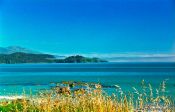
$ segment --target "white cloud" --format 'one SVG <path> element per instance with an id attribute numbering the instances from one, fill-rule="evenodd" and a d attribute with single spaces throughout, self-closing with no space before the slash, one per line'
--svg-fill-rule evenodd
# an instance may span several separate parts
<path id="1" fill-rule="evenodd" d="M 124 53 L 120 54 L 116 53 L 108 53 L 110 54 L 106 53 L 101 54 L 95 53 L 91 53 L 87 54 L 81 53 L 76 53 L 74 54 L 58 54 L 56 55 L 65 56 L 80 55 L 87 57 L 97 57 L 108 60 L 108 61 L 115 62 L 175 62 L 175 54 L 153 54 L 137 53 Z"/>
<path id="2" fill-rule="evenodd" d="M 78 54 L 89 57 L 103 57 L 107 58 L 111 57 L 109 58 L 114 57 L 175 57 L 175 54 L 132 54 L 128 53 L 122 54 L 112 53 L 106 54 L 108 53 L 103 54 L 93 53 L 86 54 L 82 53 L 76 53 L 74 54 L 63 54 L 64 56 L 77 55 Z"/>

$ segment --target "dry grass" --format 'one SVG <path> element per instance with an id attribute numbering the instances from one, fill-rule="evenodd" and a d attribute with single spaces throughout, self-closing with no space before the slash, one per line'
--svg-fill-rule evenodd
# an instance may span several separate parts
<path id="1" fill-rule="evenodd" d="M 1 101 L 0 106 L 0 111 L 3 112 L 148 112 L 146 111 L 153 112 L 175 112 L 174 104 L 173 100 L 175 99 L 166 96 L 166 81 L 163 81 L 158 89 L 155 89 L 156 93 L 150 84 L 145 84 L 144 79 L 141 86 L 142 90 L 137 90 L 137 89 L 133 87 L 134 92 L 130 93 L 126 93 L 122 91 L 121 87 L 117 85 L 115 85 L 116 89 L 116 93 L 114 93 L 111 95 L 106 94 L 102 89 L 102 86 L 98 84 L 94 84 L 94 87 L 90 87 L 87 84 L 85 89 L 81 88 L 76 90 L 69 89 L 71 85 L 72 89 L 74 85 L 66 84 L 70 86 L 64 87 L 57 86 L 50 90 L 42 92 L 36 96 L 35 97 L 31 96 L 26 98 L 14 100 L 12 101 Z"/>

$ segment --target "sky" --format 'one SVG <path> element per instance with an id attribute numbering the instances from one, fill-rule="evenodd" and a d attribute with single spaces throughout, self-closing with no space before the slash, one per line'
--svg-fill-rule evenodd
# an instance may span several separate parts
<path id="1" fill-rule="evenodd" d="M 129 55 L 136 54 L 155 55 L 166 54 L 174 56 L 175 52 L 175 4 L 173 0 L 0 0 L 0 46 L 3 47 L 15 45 L 16 46 L 20 46 L 47 53 L 62 54 L 90 54 L 101 55 L 99 54 L 112 55 L 125 54 Z"/>

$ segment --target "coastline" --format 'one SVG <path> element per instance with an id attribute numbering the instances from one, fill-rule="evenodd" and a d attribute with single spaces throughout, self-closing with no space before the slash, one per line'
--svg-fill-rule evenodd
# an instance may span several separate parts
<path id="1" fill-rule="evenodd" d="M 39 92 L 39 94 L 35 96 L 0 96 L 0 111 L 2 110 L 6 110 L 11 111 L 9 110 L 28 111 L 44 111 L 49 112 L 53 111 L 55 112 L 59 111 L 72 112 L 82 112 L 90 110 L 92 111 L 111 112 L 119 112 L 123 111 L 127 112 L 144 111 L 164 111 L 173 112 L 175 109 L 174 101 L 170 97 L 166 96 L 165 85 L 166 81 L 162 81 L 163 86 L 160 86 L 161 90 L 159 90 L 160 93 L 158 94 L 154 92 L 152 86 L 149 84 L 148 86 L 143 80 L 142 82 L 142 91 L 138 90 L 138 89 L 133 87 L 134 91 L 129 94 L 122 90 L 122 89 L 119 85 L 115 85 L 116 89 L 116 92 L 111 95 L 105 94 L 100 84 L 86 85 L 86 88 L 82 88 L 72 89 L 70 88 L 76 88 L 76 84 L 75 86 L 74 83 L 70 82 L 63 82 L 65 86 L 63 86 L 59 84 L 55 86 L 49 90 Z M 151 92 L 150 95 L 146 93 L 145 88 L 148 88 L 149 92 L 147 93 Z M 157 94 L 156 96 L 154 95 Z"/>
<path id="2" fill-rule="evenodd" d="M 21 96 L 16 95 L 10 96 L 11 95 L 7 96 L 0 96 L 0 101 L 3 100 L 14 100 L 26 98 L 24 96 L 20 95 Z"/>

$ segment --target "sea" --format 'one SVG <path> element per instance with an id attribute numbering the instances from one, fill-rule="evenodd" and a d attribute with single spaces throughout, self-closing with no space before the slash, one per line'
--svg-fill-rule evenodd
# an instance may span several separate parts
<path id="1" fill-rule="evenodd" d="M 73 63 L 51 64 L 43 64 L 45 63 L 39 64 L 0 64 L 0 96 L 22 95 L 23 94 L 34 94 L 41 90 L 50 89 L 53 83 L 59 83 L 63 81 L 88 82 L 86 83 L 98 83 L 102 85 L 105 92 L 110 94 L 117 92 L 115 85 L 120 86 L 122 90 L 127 92 L 130 91 L 134 91 L 132 87 L 139 89 L 143 80 L 144 80 L 147 85 L 151 84 L 154 91 L 160 87 L 162 81 L 166 82 L 166 88 L 167 95 L 174 96 L 175 98 L 175 63 L 165 62 L 141 62 L 133 63 L 129 62 L 115 63 L 109 62 L 107 63 Z"/>

